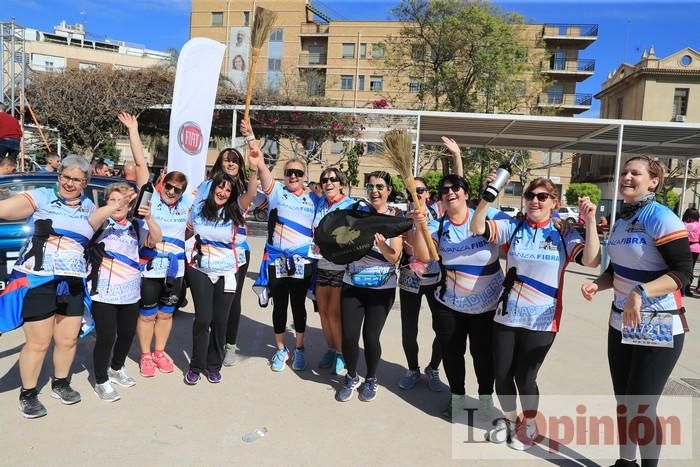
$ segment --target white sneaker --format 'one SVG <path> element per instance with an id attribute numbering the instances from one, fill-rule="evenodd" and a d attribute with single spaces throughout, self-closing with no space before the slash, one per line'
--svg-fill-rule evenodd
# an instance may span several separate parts
<path id="1" fill-rule="evenodd" d="M 100 384 L 96 384 L 94 388 L 95 392 L 101 400 L 108 402 L 112 402 L 116 401 L 120 399 L 119 395 L 112 385 L 110 381 Z"/>
<path id="2" fill-rule="evenodd" d="M 124 366 L 119 370 L 113 370 L 112 368 L 108 368 L 108 376 L 110 381 L 119 385 L 123 387 L 131 387 L 135 385 L 136 381 L 126 373 Z"/>
<path id="3" fill-rule="evenodd" d="M 536 423 L 534 419 L 524 419 L 518 421 L 516 426 L 515 433 L 508 439 L 508 446 L 513 449 L 523 451 L 530 449 L 535 444 L 536 439 L 539 435 Z"/>
<path id="4" fill-rule="evenodd" d="M 494 427 L 487 432 L 486 439 L 493 443 L 499 444 L 510 440 L 514 434 L 515 431 L 512 425 L 514 423 L 502 418 L 497 419 Z"/>

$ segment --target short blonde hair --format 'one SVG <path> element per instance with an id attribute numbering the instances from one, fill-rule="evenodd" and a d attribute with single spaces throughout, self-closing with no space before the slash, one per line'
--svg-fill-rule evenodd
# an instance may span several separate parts
<path id="1" fill-rule="evenodd" d="M 107 186 L 105 190 L 105 202 L 109 199 L 112 193 L 118 192 L 125 196 L 129 196 L 136 192 L 133 186 L 127 183 L 121 182 L 113 183 Z M 135 200 L 130 203 L 131 206 L 135 201 Z"/>

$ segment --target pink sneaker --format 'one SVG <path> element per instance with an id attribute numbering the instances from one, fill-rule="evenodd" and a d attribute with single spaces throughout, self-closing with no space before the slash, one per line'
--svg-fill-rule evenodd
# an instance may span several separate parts
<path id="1" fill-rule="evenodd" d="M 159 370 L 164 373 L 172 373 L 174 370 L 174 365 L 172 361 L 165 352 L 159 351 L 161 352 L 153 352 L 153 361 Z"/>
<path id="2" fill-rule="evenodd" d="M 152 354 L 148 353 L 146 354 L 142 354 L 140 364 L 140 372 L 141 376 L 146 377 L 154 377 L 156 373 L 156 365 L 153 359 Z"/>

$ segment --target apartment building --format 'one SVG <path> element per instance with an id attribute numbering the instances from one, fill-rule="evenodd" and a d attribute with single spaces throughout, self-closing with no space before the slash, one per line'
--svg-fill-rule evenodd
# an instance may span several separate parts
<path id="1" fill-rule="evenodd" d="M 420 83 L 407 77 L 397 77 L 385 65 L 383 43 L 391 36 L 399 34 L 403 24 L 396 21 L 356 21 L 336 20 L 310 0 L 192 0 L 190 37 L 209 37 L 228 45 L 222 71 L 239 89 L 244 89 L 249 69 L 250 42 L 254 5 L 277 12 L 277 20 L 268 42 L 263 47 L 256 69 L 256 83 L 289 94 L 294 92 L 312 96 L 323 96 L 340 106 L 353 107 L 371 107 L 374 101 L 385 99 L 395 108 L 420 108 L 418 97 Z M 598 25 L 562 24 L 527 24 L 518 27 L 517 36 L 525 46 L 529 57 L 537 61 L 536 73 L 542 73 L 548 84 L 546 88 L 536 92 L 531 106 L 519 109 L 518 113 L 541 113 L 572 116 L 590 109 L 592 98 L 590 94 L 577 93 L 577 84 L 594 74 L 595 62 L 580 53 L 597 40 Z M 550 174 L 565 189 L 569 182 L 571 154 L 533 154 L 532 160 L 535 167 L 548 166 L 531 172 L 533 176 Z M 515 183 L 508 191 L 514 195 L 504 197 L 503 202 L 519 206 L 522 187 Z M 367 173 L 364 167 L 366 161 L 363 157 L 361 173 Z M 327 144 L 323 151 L 331 150 Z"/>
<path id="2" fill-rule="evenodd" d="M 644 50 L 640 59 L 636 64 L 623 63 L 613 72 L 609 74 L 600 91 L 594 96 L 601 100 L 600 118 L 605 118 L 681 122 L 700 122 L 700 52 L 688 47 L 679 50 L 665 57 L 658 57 L 653 46 L 648 51 Z M 573 176 L 575 180 L 596 183 L 602 190 L 603 203 L 609 208 L 615 188 L 613 181 L 614 167 L 614 158 L 596 155 L 577 155 L 574 161 Z M 686 205 L 699 203 L 697 162 L 691 162 L 691 176 L 686 193 Z M 686 162 L 668 159 L 666 164 L 676 178 L 684 172 Z M 676 191 L 680 193 L 680 187 Z"/>

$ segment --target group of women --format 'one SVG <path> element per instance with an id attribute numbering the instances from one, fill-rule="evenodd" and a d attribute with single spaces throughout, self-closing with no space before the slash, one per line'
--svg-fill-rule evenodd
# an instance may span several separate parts
<path id="1" fill-rule="evenodd" d="M 465 395 L 465 355 L 468 343 L 473 360 L 482 417 L 494 419 L 494 387 L 504 416 L 495 420 L 488 439 L 524 451 L 539 439 L 535 419 L 539 402 L 538 373 L 561 326 L 564 271 L 571 261 L 593 268 L 601 261 L 594 206 L 586 197 L 578 202 L 585 224 L 585 238 L 552 217 L 561 198 L 556 186 L 547 178 L 535 178 L 524 191 L 525 219 L 512 219 L 481 200 L 475 209 L 468 206 L 470 188 L 460 169 L 439 181 L 441 214 L 414 209 L 402 214 L 388 204 L 395 190 L 388 172 L 373 172 L 367 180 L 367 203 L 356 208 L 391 216 L 412 215 L 415 229 L 391 239 L 376 233 L 371 251 L 348 265 L 337 265 L 320 256 L 312 235 L 326 213 L 355 205 L 344 193 L 344 175 L 332 167 L 321 172 L 322 195 L 304 189 L 305 166 L 294 158 L 284 165 L 284 182 L 275 181 L 263 161 L 251 128 L 244 123 L 241 130 L 249 147 L 247 172 L 241 154 L 233 148 L 222 151 L 208 179 L 198 187 L 194 198 L 186 194 L 187 180 L 183 173 L 168 172 L 149 206 L 141 206 L 136 217 L 128 215 L 137 196 L 133 186 L 119 182 L 105 191 L 106 205 L 98 209 L 82 192 L 90 176 L 90 166 L 83 158 L 71 155 L 62 161 L 56 187 L 36 189 L 0 202 L 0 219 L 32 218 L 35 228 L 14 269 L 26 289 L 21 306 L 26 343 L 20 355 L 20 411 L 29 419 L 47 414 L 35 388 L 50 341 L 54 340 L 54 373 L 51 396 L 71 405 L 81 397 L 70 385 L 70 370 L 86 298 L 91 298 L 96 330 L 94 358 L 96 393 L 107 402 L 120 398 L 112 383 L 127 387 L 136 383 L 124 370 L 124 362 L 135 333 L 141 349 L 140 372 L 145 377 L 175 370 L 165 350 L 184 277 L 191 290 L 195 310 L 192 353 L 184 383 L 195 386 L 203 374 L 212 384 L 221 381 L 221 366 L 234 364 L 243 283 L 250 258 L 243 215 L 256 198 L 267 197 L 270 213 L 264 255 L 255 289 L 263 305 L 272 297 L 275 350 L 269 363 L 272 371 L 282 371 L 290 358 L 292 370 L 305 369 L 306 296 L 313 295 L 328 348 L 318 365 L 344 377 L 335 399 L 348 402 L 357 390 L 360 401 L 371 401 L 377 396 L 381 332 L 400 288 L 403 343 L 409 369 L 398 385 L 409 390 L 421 378 L 416 340 L 421 297 L 427 297 L 435 336 L 425 373 L 431 390 L 442 391 L 437 368 L 443 362 L 451 394 L 446 415 L 463 407 Z M 638 394 L 657 401 L 682 349 L 686 327 L 681 293 L 693 277 L 686 227 L 671 211 L 654 201 L 654 193 L 663 182 L 663 167 L 654 159 L 642 156 L 628 160 L 618 184 L 624 203 L 610 238 L 610 266 L 598 279 L 581 287 L 586 300 L 606 288 L 614 288 L 607 353 L 617 401 L 632 406 Z M 623 443 L 616 466 L 634 465 L 638 443 L 644 465 L 655 466 L 659 445 L 640 445 L 641 433 Z M 119 118 L 129 130 L 140 186 L 148 179 L 135 117 L 122 113 Z M 291 305 L 295 333 L 293 353 L 285 341 L 287 306 Z M 359 340 L 362 335 L 366 370 L 363 385 L 358 374 Z M 661 321 L 668 335 L 639 331 L 652 320 Z M 417 195 L 425 201 L 429 194 L 424 180 L 416 179 Z M 195 237 L 191 259 L 185 259 L 185 240 Z M 426 243 L 435 243 L 440 260 L 431 260 Z M 445 146 L 460 160 L 456 142 L 445 138 Z M 498 257 L 502 247 L 507 249 L 505 275 Z M 422 238 L 420 223 L 427 223 L 432 238 Z M 518 417 L 518 395 L 522 416 Z"/>

